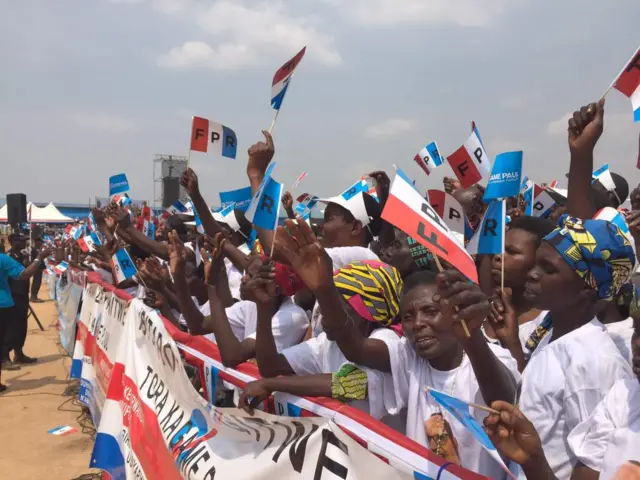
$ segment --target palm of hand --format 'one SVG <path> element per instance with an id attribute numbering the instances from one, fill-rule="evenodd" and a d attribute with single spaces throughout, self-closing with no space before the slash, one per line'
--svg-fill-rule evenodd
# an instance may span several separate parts
<path id="1" fill-rule="evenodd" d="M 325 251 L 318 243 L 314 243 L 303 247 L 294 255 L 290 259 L 290 263 L 307 287 L 313 291 L 331 284 L 333 281 L 333 275 L 332 262 Z"/>

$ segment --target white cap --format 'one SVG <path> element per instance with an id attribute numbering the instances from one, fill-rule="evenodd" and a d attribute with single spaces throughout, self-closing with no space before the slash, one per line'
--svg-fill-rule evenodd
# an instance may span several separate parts
<path id="1" fill-rule="evenodd" d="M 367 212 L 363 192 L 359 192 L 347 199 L 344 198 L 347 193 L 326 199 L 320 199 L 317 201 L 327 204 L 334 203 L 341 206 L 347 210 L 353 215 L 355 219 L 360 221 L 363 227 L 368 226 L 372 219 Z"/>

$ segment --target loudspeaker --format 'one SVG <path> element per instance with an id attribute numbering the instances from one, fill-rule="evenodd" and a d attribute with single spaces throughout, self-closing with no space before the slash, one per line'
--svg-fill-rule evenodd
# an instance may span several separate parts
<path id="1" fill-rule="evenodd" d="M 15 225 L 25 223 L 27 222 L 26 195 L 24 194 L 6 194 L 7 213 L 8 225 Z"/>
<path id="2" fill-rule="evenodd" d="M 163 177 L 163 193 L 162 204 L 163 208 L 167 208 L 174 204 L 180 197 L 180 189 L 179 178 L 175 177 Z"/>

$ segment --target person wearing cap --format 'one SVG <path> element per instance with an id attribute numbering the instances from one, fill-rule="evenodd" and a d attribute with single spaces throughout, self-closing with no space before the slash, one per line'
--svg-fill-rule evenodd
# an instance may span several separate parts
<path id="1" fill-rule="evenodd" d="M 635 265 L 635 255 L 629 240 L 616 224 L 597 219 L 582 220 L 566 215 L 560 219 L 558 228 L 546 236 L 536 254 L 536 264 L 528 274 L 524 290 L 525 301 L 536 308 L 549 311 L 547 324 L 543 323 L 538 327 L 547 329 L 546 335 L 542 336 L 532 354 L 522 376 L 522 382 L 518 402 L 522 411 L 531 421 L 540 435 L 545 455 L 554 474 L 559 478 L 569 478 L 577 459 L 566 443 L 566 435 L 581 422 L 586 420 L 613 384 L 619 379 L 629 378 L 632 369 L 616 347 L 605 327 L 596 316 L 607 304 L 613 300 L 630 278 Z"/>
<path id="2" fill-rule="evenodd" d="M 46 257 L 51 253 L 47 250 L 42 250 L 32 263 L 25 268 L 22 264 L 10 256 L 4 253 L 0 254 L 0 348 L 2 351 L 2 356 L 0 360 L 0 376 L 2 368 L 9 369 L 16 369 L 20 368 L 9 360 L 9 352 L 7 347 L 13 348 L 13 344 L 6 342 L 7 338 L 6 333 L 10 327 L 12 336 L 16 331 L 13 327 L 15 302 L 12 293 L 10 282 L 17 281 L 28 281 L 38 270 Z M 0 384 L 0 392 L 4 391 L 7 386 Z M 17 237 L 13 237 L 14 241 Z"/>

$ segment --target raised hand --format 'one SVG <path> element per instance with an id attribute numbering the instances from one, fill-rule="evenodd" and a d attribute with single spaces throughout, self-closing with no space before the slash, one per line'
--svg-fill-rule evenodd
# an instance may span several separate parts
<path id="1" fill-rule="evenodd" d="M 519 341 L 519 327 L 516 312 L 512 300 L 512 290 L 506 287 L 503 292 L 498 288 L 491 300 L 490 310 L 488 318 L 498 338 L 503 345 L 508 345 L 513 342 Z"/>
<path id="2" fill-rule="evenodd" d="M 199 187 L 197 175 L 195 173 L 191 168 L 187 168 L 183 174 L 180 180 L 181 185 L 185 188 L 185 190 L 190 197 L 192 197 L 199 194 Z"/>
<path id="3" fill-rule="evenodd" d="M 283 194 L 282 199 L 282 203 L 284 208 L 288 211 L 292 209 L 293 205 L 293 199 L 291 194 L 288 190 Z"/>
<path id="4" fill-rule="evenodd" d="M 375 180 L 376 180 L 376 193 L 380 199 L 385 199 L 388 197 L 390 186 L 391 181 L 386 172 L 382 171 L 373 171 L 367 175 Z"/>
<path id="5" fill-rule="evenodd" d="M 241 288 L 244 299 L 263 305 L 268 305 L 274 301 L 277 297 L 279 292 L 275 279 L 275 264 L 267 259 L 260 267 L 257 274 L 244 282 Z"/>
<path id="6" fill-rule="evenodd" d="M 266 379 L 261 379 L 248 383 L 245 387 L 244 391 L 240 394 L 239 401 L 239 407 L 246 411 L 248 414 L 253 415 L 254 409 L 271 395 L 271 390 L 267 388 Z"/>
<path id="7" fill-rule="evenodd" d="M 144 284 L 153 289 L 159 291 L 163 289 L 166 284 L 166 280 L 162 272 L 162 268 L 159 262 L 153 258 L 149 258 L 143 261 L 139 259 L 137 263 L 138 272 L 142 278 Z"/>
<path id="8" fill-rule="evenodd" d="M 274 250 L 280 258 L 285 258 L 309 289 L 314 292 L 333 284 L 333 265 L 330 258 L 313 233 L 312 229 L 306 222 L 287 219 L 285 221 L 286 229 L 279 226 L 275 238 L 275 245 Z"/>
<path id="9" fill-rule="evenodd" d="M 118 206 L 112 210 L 110 217 L 115 221 L 116 229 L 118 228 L 124 230 L 128 228 L 131 224 L 131 218 L 128 210 L 122 207 Z"/>
<path id="10" fill-rule="evenodd" d="M 489 314 L 490 306 L 488 299 L 477 284 L 469 282 L 458 270 L 447 270 L 437 275 L 438 292 L 434 298 L 440 305 L 443 317 L 451 320 L 453 332 L 459 340 L 468 338 L 461 323 L 464 319 L 470 332 L 480 328 Z"/>
<path id="11" fill-rule="evenodd" d="M 274 156 L 275 150 L 272 135 L 267 131 L 263 130 L 262 132 L 265 138 L 265 142 L 260 141 L 253 145 L 248 150 L 249 158 L 247 168 L 247 175 L 250 177 L 263 176 L 268 165 Z"/>
<path id="12" fill-rule="evenodd" d="M 522 413 L 518 408 L 506 402 L 496 401 L 492 403 L 491 408 L 500 412 L 499 414 L 490 413 L 484 420 L 485 430 L 500 453 L 520 465 L 524 464 L 533 460 L 544 458 L 540 437 L 532 424 Z"/>
<path id="13" fill-rule="evenodd" d="M 224 247 L 227 241 L 227 240 L 222 233 L 218 233 L 213 239 L 208 236 L 204 236 L 204 248 L 201 249 L 201 254 L 204 265 L 205 277 L 205 282 L 210 285 L 215 285 L 222 275 L 224 273 L 226 273 L 226 269 L 224 261 Z"/>
<path id="14" fill-rule="evenodd" d="M 461 188 L 461 184 L 460 184 L 459 180 L 449 177 L 444 176 L 446 177 L 443 178 L 443 183 L 444 189 L 446 193 L 453 194 L 453 192 Z"/>
<path id="15" fill-rule="evenodd" d="M 52 249 L 48 247 L 45 247 L 39 252 L 37 258 L 41 261 L 42 261 L 51 255 L 52 251 Z"/>
<path id="16" fill-rule="evenodd" d="M 640 239 L 640 210 L 633 210 L 627 214 L 625 218 L 629 228 L 631 234 L 637 243 Z"/>
<path id="17" fill-rule="evenodd" d="M 570 151 L 575 154 L 582 154 L 592 152 L 604 129 L 604 106 L 605 102 L 602 98 L 599 102 L 590 104 L 582 107 L 579 111 L 574 112 L 572 117 L 568 120 L 568 139 Z"/>
<path id="18" fill-rule="evenodd" d="M 170 268 L 173 275 L 184 275 L 184 267 L 186 259 L 186 255 L 185 246 L 175 230 L 173 230 L 168 234 L 169 242 L 167 246 L 169 253 L 169 258 Z"/>

